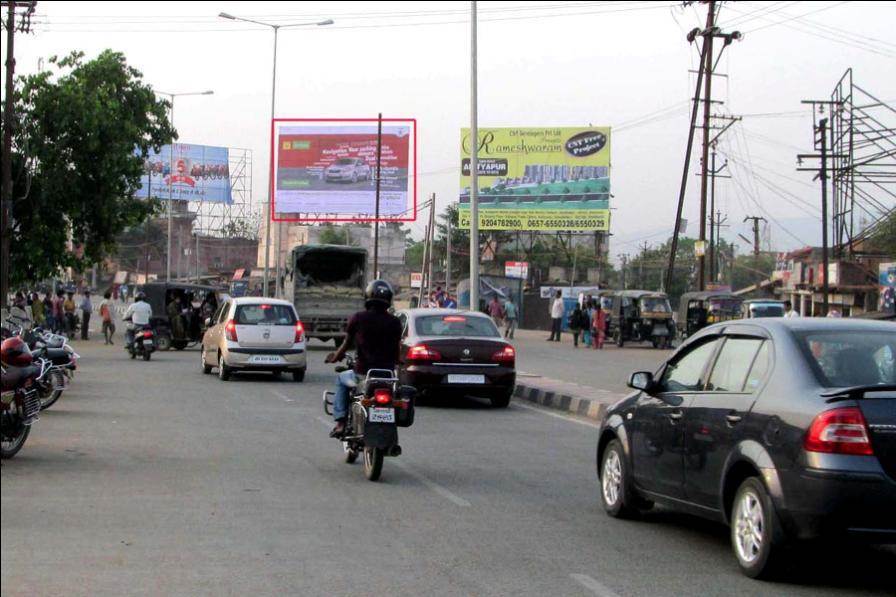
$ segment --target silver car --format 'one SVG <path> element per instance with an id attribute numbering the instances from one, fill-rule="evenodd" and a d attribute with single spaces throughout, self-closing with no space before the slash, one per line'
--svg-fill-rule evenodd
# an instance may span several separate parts
<path id="1" fill-rule="evenodd" d="M 235 371 L 270 371 L 276 376 L 285 371 L 291 372 L 294 380 L 298 382 L 303 381 L 307 367 L 305 334 L 303 326 L 292 304 L 286 301 L 259 297 L 242 297 L 230 299 L 223 303 L 213 317 L 206 322 L 208 328 L 202 339 L 201 361 L 203 373 L 209 374 L 217 366 L 219 379 L 227 381 Z"/>
<path id="2" fill-rule="evenodd" d="M 354 183 L 360 180 L 370 180 L 371 169 L 364 159 L 360 158 L 339 158 L 332 164 L 325 169 L 325 178 L 326 182 L 349 182 Z"/>

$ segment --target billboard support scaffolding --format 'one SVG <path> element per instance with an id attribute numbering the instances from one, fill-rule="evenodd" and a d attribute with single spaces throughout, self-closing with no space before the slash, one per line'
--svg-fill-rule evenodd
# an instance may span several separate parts
<path id="1" fill-rule="evenodd" d="M 374 278 L 378 278 L 379 221 L 380 213 L 381 170 L 382 138 L 382 113 L 378 113 L 377 141 L 376 162 L 376 179 L 375 202 L 375 219 L 373 223 L 374 231 L 374 249 L 373 272 Z"/>

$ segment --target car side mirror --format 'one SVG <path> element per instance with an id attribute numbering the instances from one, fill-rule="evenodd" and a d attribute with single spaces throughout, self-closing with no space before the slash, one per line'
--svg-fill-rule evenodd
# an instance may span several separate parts
<path id="1" fill-rule="evenodd" d="M 633 373 L 630 378 L 627 385 L 631 388 L 650 393 L 655 385 L 654 383 L 653 374 L 650 372 L 641 371 L 643 372 L 639 372 Z"/>
<path id="2" fill-rule="evenodd" d="M 206 327 L 211 327 L 211 318 L 206 318 L 204 323 Z"/>

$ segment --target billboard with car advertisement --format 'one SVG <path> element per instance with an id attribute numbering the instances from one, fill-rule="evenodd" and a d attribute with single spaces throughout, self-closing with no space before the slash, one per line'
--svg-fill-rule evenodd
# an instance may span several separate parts
<path id="1" fill-rule="evenodd" d="M 141 178 L 140 186 L 134 196 L 141 198 L 153 197 L 163 200 L 169 199 L 184 201 L 202 201 L 232 204 L 228 148 L 181 143 L 163 146 L 159 153 L 151 152 L 144 161 L 144 174 Z"/>
<path id="2" fill-rule="evenodd" d="M 333 120 L 307 119 L 275 119 L 272 123 L 272 178 L 273 218 L 277 221 L 370 221 L 375 219 L 378 133 L 378 119 Z M 416 215 L 416 122 L 412 119 L 383 118 L 380 157 L 380 203 L 379 212 L 381 221 L 413 221 Z"/>
<path id="3" fill-rule="evenodd" d="M 608 231 L 610 218 L 609 208 L 610 190 L 610 127 L 513 127 L 509 128 L 480 128 L 478 132 L 478 198 L 480 230 L 531 230 Z M 460 227 L 470 228 L 470 165 L 471 147 L 469 129 L 461 129 L 461 185 L 459 211 Z"/>

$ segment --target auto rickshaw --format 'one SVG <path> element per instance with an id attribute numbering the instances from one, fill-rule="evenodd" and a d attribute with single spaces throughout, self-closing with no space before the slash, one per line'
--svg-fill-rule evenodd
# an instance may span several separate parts
<path id="1" fill-rule="evenodd" d="M 150 323 L 156 334 L 156 345 L 158 350 L 182 350 L 201 341 L 205 328 L 204 321 L 215 313 L 222 302 L 222 294 L 217 287 L 175 282 L 151 282 L 137 288 L 144 293 L 153 313 Z M 175 298 L 180 298 L 180 308 L 176 307 Z"/>
<path id="2" fill-rule="evenodd" d="M 622 347 L 626 341 L 643 342 L 651 342 L 655 348 L 669 348 L 676 332 L 668 297 L 663 293 L 640 290 L 613 291 L 610 315 L 610 333 L 617 346 Z"/>
<path id="3" fill-rule="evenodd" d="M 684 293 L 681 297 L 679 305 L 677 326 L 683 338 L 689 337 L 707 325 L 729 320 L 741 318 L 741 305 L 743 301 L 740 297 L 727 292 L 710 291 Z"/>
<path id="4" fill-rule="evenodd" d="M 755 318 L 776 317 L 783 317 L 785 312 L 783 301 L 772 299 L 752 299 L 744 301 L 741 305 L 741 317 L 745 319 Z"/>

